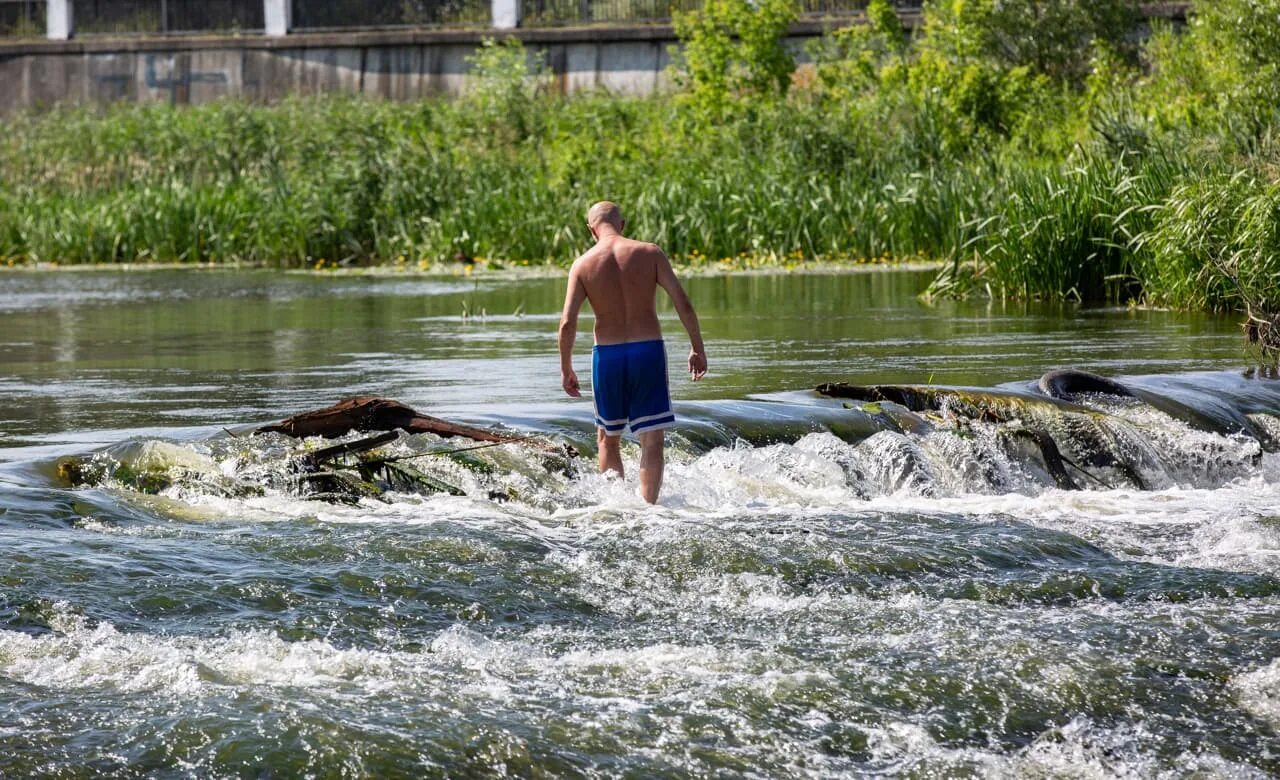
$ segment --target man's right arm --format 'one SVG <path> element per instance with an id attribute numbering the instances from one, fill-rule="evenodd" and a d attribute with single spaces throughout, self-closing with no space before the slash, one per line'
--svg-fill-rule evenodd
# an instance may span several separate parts
<path id="1" fill-rule="evenodd" d="M 579 380 L 572 366 L 572 351 L 576 336 L 579 312 L 586 295 L 585 288 L 579 277 L 579 265 L 575 262 L 570 271 L 567 292 L 558 333 L 558 340 L 562 379 L 562 386 L 566 393 L 573 397 L 581 397 Z"/>
<path id="2" fill-rule="evenodd" d="M 698 382 L 707 372 L 707 361 L 698 318 L 690 301 L 665 254 L 655 247 L 659 255 L 657 275 L 658 284 L 665 290 L 671 299 L 682 324 L 690 337 L 691 349 L 688 362 L 691 379 Z"/>

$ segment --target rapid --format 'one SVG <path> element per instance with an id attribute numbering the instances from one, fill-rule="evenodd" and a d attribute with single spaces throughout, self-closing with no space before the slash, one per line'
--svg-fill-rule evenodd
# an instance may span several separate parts
<path id="1" fill-rule="evenodd" d="M 1268 777 L 1280 769 L 1280 379 L 1246 368 L 1234 322 L 1206 316 L 1074 306 L 919 302 L 928 274 L 882 272 L 691 278 L 686 284 L 702 318 L 713 374 L 695 386 L 678 375 L 684 348 L 677 323 L 664 317 L 677 416 L 661 505 L 649 508 L 636 496 L 634 444 L 623 446 L 628 480 L 594 474 L 590 404 L 559 397 L 553 331 L 564 282 L 555 279 L 299 276 L 248 272 L 0 274 L 0 756 L 3 776 L 693 776 Z M 446 457 L 452 440 L 405 435 L 388 445 L 453 492 L 396 489 L 349 501 L 316 500 L 280 477 L 306 442 L 248 432 L 256 425 L 361 392 L 393 397 L 440 417 L 566 444 L 583 457 L 560 459 L 522 442 Z M 1134 397 L 1084 393 L 1066 402 L 1044 398 L 1036 379 L 1061 367 L 1081 367 L 1119 381 Z M 825 382 L 904 386 L 938 402 L 927 409 L 815 393 Z M 92 478 L 73 486 L 59 468 L 70 460 L 93 465 Z"/>

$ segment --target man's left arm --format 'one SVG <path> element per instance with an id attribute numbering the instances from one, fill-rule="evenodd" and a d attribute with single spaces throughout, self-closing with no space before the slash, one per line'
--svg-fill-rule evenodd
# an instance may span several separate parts
<path id="1" fill-rule="evenodd" d="M 658 253 L 657 282 L 669 295 L 678 315 L 690 338 L 691 346 L 688 364 L 691 379 L 696 382 L 705 376 L 707 369 L 707 361 L 698 318 L 693 306 L 674 272 L 669 260 L 663 252 L 655 246 L 654 250 Z"/>
<path id="2" fill-rule="evenodd" d="M 559 327 L 558 340 L 563 390 L 571 397 L 581 397 L 581 392 L 578 378 L 572 366 L 572 352 L 576 336 L 579 312 L 586 296 L 585 289 L 578 276 L 578 266 L 576 262 L 570 271 L 567 292 Z"/>

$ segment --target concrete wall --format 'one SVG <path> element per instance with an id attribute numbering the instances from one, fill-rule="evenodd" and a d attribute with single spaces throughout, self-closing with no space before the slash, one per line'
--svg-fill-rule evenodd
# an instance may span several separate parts
<path id="1" fill-rule="evenodd" d="M 469 66 L 467 59 L 490 32 L 385 31 L 353 33 L 297 34 L 282 38 L 221 36 L 97 39 L 0 44 L 0 113 L 63 103 L 102 103 L 112 101 L 198 103 L 229 96 L 268 101 L 294 94 L 349 93 L 404 100 L 433 95 L 457 95 L 466 88 Z M 511 33 L 524 41 L 531 57 L 542 59 L 552 74 L 554 88 L 565 91 L 602 89 L 621 94 L 649 94 L 668 85 L 669 47 L 677 41 L 668 25 L 631 28 L 522 30 Z M 820 27 L 798 29 L 797 39 L 820 33 Z"/>
<path id="2" fill-rule="evenodd" d="M 0 115 L 24 108 L 41 108 L 60 103 L 150 102 L 199 103 L 229 96 L 270 102 L 292 94 L 353 93 L 397 100 L 461 93 L 467 87 L 468 59 L 486 37 L 509 36 L 521 39 L 532 57 L 541 58 L 552 72 L 554 88 L 566 92 L 603 89 L 616 94 L 649 94 L 669 86 L 670 47 L 677 42 L 669 25 L 620 27 L 453 31 L 404 30 L 258 36 L 223 36 L 96 38 L 0 44 Z M 789 43 L 800 53 L 804 41 L 851 20 L 840 22 L 805 21 L 793 25 Z M 1145 6 L 1147 16 L 1185 17 L 1185 4 Z M 903 11 L 903 21 L 909 28 L 919 24 L 919 14 Z"/>

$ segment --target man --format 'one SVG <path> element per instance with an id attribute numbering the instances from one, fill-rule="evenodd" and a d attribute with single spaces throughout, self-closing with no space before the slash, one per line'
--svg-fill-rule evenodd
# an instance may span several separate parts
<path id="1" fill-rule="evenodd" d="M 573 263 L 569 276 L 568 289 L 559 328 L 559 347 L 563 388 L 571 397 L 581 397 L 579 380 L 572 366 L 572 350 L 576 334 L 578 315 L 585 298 L 594 312 L 593 386 L 601 472 L 614 471 L 621 477 L 623 470 L 619 446 L 622 433 L 628 426 L 641 443 L 640 493 L 646 502 L 655 503 L 662 483 L 664 466 L 664 429 L 674 423 L 668 390 L 665 351 L 655 305 L 656 289 L 660 285 L 670 297 L 692 343 L 687 365 L 693 382 L 705 376 L 707 363 L 697 315 L 663 251 L 655 245 L 625 238 L 622 234 L 625 224 L 617 204 L 602 201 L 590 207 L 586 221 L 597 243 Z"/>

